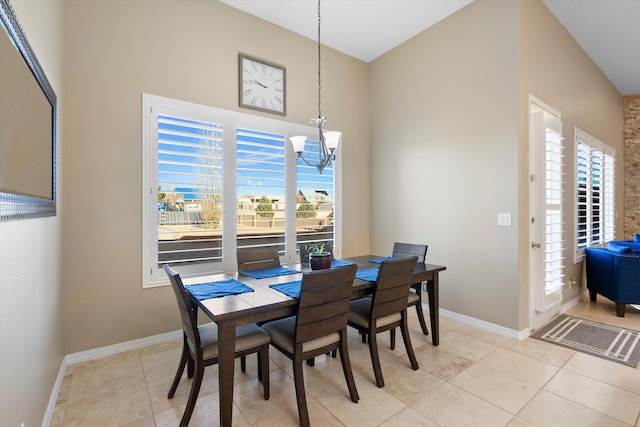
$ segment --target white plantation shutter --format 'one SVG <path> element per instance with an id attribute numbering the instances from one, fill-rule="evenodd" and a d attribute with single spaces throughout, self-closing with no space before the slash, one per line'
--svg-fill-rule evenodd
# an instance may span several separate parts
<path id="1" fill-rule="evenodd" d="M 316 167 L 310 166 L 298 161 L 296 169 L 296 181 L 297 187 L 296 208 L 297 216 L 296 225 L 298 230 L 296 244 L 329 244 L 334 248 L 334 233 L 333 226 L 335 199 L 335 169 L 333 164 L 326 166 L 320 174 Z M 305 155 L 310 152 L 310 157 L 316 161 L 320 156 L 320 141 L 313 138 L 308 138 L 305 144 Z M 309 212 L 304 209 L 311 206 L 315 209 Z"/>
<path id="2" fill-rule="evenodd" d="M 545 269 L 544 288 L 546 295 L 562 288 L 564 275 L 563 270 L 563 217 L 562 202 L 563 194 L 562 190 L 563 180 L 563 139 L 558 128 L 545 127 L 546 139 L 545 143 L 546 165 L 545 188 L 545 244 L 544 248 L 545 256 Z"/>
<path id="3" fill-rule="evenodd" d="M 607 242 L 615 239 L 615 159 L 613 150 L 608 150 L 609 152 L 604 154 L 604 174 L 603 178 L 604 182 L 604 194 L 603 199 L 604 203 L 603 210 L 604 240 Z"/>
<path id="4" fill-rule="evenodd" d="M 285 222 L 286 188 L 285 159 L 286 139 L 285 135 L 258 131 L 239 127 L 236 131 L 236 174 L 238 229 L 237 234 L 237 247 L 276 246 L 282 255 L 285 247 Z M 248 226 L 246 230 L 243 226 Z"/>
<path id="5" fill-rule="evenodd" d="M 577 184 L 576 190 L 577 198 L 577 249 L 582 250 L 588 246 L 591 240 L 590 235 L 589 221 L 590 215 L 590 201 L 591 166 L 591 148 L 587 145 L 577 140 L 576 149 L 576 156 L 577 162 L 576 166 Z"/>
<path id="6" fill-rule="evenodd" d="M 157 171 L 158 193 L 158 267 L 167 262 L 175 266 L 185 264 L 207 262 L 220 262 L 222 258 L 221 242 L 222 238 L 222 189 L 223 125 L 216 123 L 187 119 L 165 115 L 158 115 L 157 123 L 158 133 L 158 152 Z M 199 227 L 189 227 L 195 223 Z"/>
<path id="7" fill-rule="evenodd" d="M 315 168 L 298 168 L 294 153 L 287 139 L 290 134 L 313 134 L 318 129 L 147 94 L 142 95 L 143 167 L 143 213 L 142 217 L 143 287 L 162 286 L 169 283 L 161 265 L 169 263 L 185 276 L 236 270 L 236 248 L 251 246 L 276 246 L 286 261 L 297 260 L 296 244 L 302 233 L 311 233 L 311 238 L 333 240 L 334 169 L 328 167 L 321 176 Z M 303 229 L 297 227 L 296 196 L 298 188 L 313 188 L 314 209 L 324 208 L 332 229 L 323 231 L 316 224 Z"/>
<path id="8" fill-rule="evenodd" d="M 576 159 L 576 184 L 577 224 L 576 257 L 578 259 L 584 255 L 584 249 L 589 246 L 603 244 L 615 238 L 615 151 L 590 135 L 575 127 Z"/>

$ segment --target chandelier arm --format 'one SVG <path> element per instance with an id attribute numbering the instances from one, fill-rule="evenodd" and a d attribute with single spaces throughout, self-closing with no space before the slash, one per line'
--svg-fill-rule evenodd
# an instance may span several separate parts
<path id="1" fill-rule="evenodd" d="M 325 167 L 330 166 L 335 159 L 335 154 L 332 154 L 328 156 L 323 156 L 320 162 L 314 163 L 316 162 L 310 162 L 304 157 L 300 154 L 298 154 L 298 158 L 297 159 L 301 160 L 308 166 L 312 167 L 316 167 L 319 171 L 321 174 Z"/>

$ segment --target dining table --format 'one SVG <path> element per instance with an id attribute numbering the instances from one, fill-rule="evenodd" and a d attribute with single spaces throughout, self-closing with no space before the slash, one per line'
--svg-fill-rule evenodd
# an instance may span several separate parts
<path id="1" fill-rule="evenodd" d="M 232 426 L 234 364 L 236 328 L 241 325 L 267 321 L 296 314 L 298 299 L 276 290 L 278 286 L 302 280 L 303 273 L 311 270 L 307 265 L 297 264 L 282 265 L 277 275 L 260 276 L 251 272 L 231 272 L 182 278 L 188 291 L 191 285 L 230 282 L 239 282 L 251 290 L 242 293 L 212 298 L 207 298 L 190 291 L 191 297 L 197 305 L 218 327 L 218 336 L 219 404 L 220 426 Z M 439 272 L 446 270 L 445 266 L 417 262 L 412 283 L 425 283 L 428 296 L 432 344 L 439 345 Z M 355 263 L 360 273 L 379 267 L 379 262 L 386 258 L 374 255 L 365 255 L 334 260 L 340 263 Z M 362 280 L 356 277 L 353 284 L 352 299 L 359 298 L 373 293 L 375 280 Z"/>

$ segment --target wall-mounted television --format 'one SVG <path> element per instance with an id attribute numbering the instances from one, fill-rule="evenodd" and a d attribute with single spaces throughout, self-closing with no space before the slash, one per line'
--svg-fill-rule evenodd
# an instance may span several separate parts
<path id="1" fill-rule="evenodd" d="M 0 221 L 13 220 L 56 215 L 56 96 L 29 44 L 9 0 L 0 0 Z"/>

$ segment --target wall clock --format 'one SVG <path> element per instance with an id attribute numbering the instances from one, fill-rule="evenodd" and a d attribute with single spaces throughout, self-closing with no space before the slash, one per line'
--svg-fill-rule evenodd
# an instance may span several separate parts
<path id="1" fill-rule="evenodd" d="M 280 65 L 243 54 L 239 54 L 239 106 L 242 107 L 282 115 L 286 115 L 286 68 Z"/>

